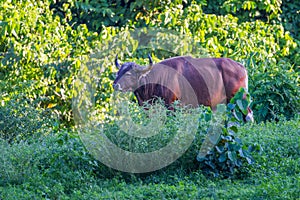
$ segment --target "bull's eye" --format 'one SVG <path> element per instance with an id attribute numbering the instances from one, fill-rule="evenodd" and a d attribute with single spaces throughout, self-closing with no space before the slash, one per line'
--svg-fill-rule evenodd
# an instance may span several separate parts
<path id="1" fill-rule="evenodd" d="M 128 72 L 124 74 L 123 73 L 122 77 L 131 77 L 133 75 L 129 72 Z"/>

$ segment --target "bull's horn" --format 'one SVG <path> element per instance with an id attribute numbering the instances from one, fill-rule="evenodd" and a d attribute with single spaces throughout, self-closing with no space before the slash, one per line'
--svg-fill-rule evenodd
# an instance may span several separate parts
<path id="1" fill-rule="evenodd" d="M 151 70 L 153 66 L 153 62 L 151 57 L 149 53 L 148 55 L 149 61 L 149 65 L 147 67 L 143 67 L 138 65 L 135 65 L 134 68 L 136 71 L 144 73 L 150 71 Z"/>
<path id="2" fill-rule="evenodd" d="M 150 54 L 148 54 L 149 62 L 149 66 L 152 66 L 153 64 L 153 62 Z"/>
<path id="3" fill-rule="evenodd" d="M 117 53 L 115 60 L 115 64 L 118 69 L 120 69 L 121 66 L 120 65 L 118 62 L 118 55 Z"/>

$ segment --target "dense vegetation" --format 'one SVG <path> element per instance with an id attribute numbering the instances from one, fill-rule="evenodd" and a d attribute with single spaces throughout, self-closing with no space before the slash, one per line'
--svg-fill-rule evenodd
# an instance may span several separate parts
<path id="1" fill-rule="evenodd" d="M 298 94 L 299 88 L 299 37 L 296 33 L 299 28 L 299 15 L 293 14 L 299 7 L 299 3 L 295 3 L 275 1 L 266 2 L 262 1 L 245 1 L 242 5 L 237 1 L 185 1 L 179 0 L 174 2 L 162 1 L 151 1 L 145 4 L 139 1 L 92 1 L 88 3 L 84 1 L 48 2 L 14 1 L 16 2 L 1 1 L 1 27 L 0 43 L 1 69 L 0 74 L 1 80 L 1 98 L 2 104 L 16 98 L 21 99 L 25 98 L 40 108 L 50 108 L 56 112 L 64 123 L 72 122 L 71 112 L 72 84 L 82 60 L 92 52 L 104 52 L 109 61 L 101 66 L 103 70 L 99 91 L 99 101 L 105 106 L 103 102 L 107 102 L 111 92 L 112 73 L 115 69 L 112 64 L 113 58 L 117 52 L 121 52 L 123 59 L 134 60 L 145 57 L 145 51 L 130 46 L 137 42 L 128 32 L 133 29 L 145 27 L 152 28 L 162 28 L 175 31 L 180 35 L 184 35 L 187 41 L 193 41 L 192 45 L 199 49 L 197 54 L 218 57 L 223 56 L 232 58 L 245 64 L 248 69 L 250 77 L 250 92 L 254 100 L 253 107 L 257 121 L 276 119 L 281 115 L 290 118 L 300 110 Z M 179 54 L 192 53 L 188 51 L 179 52 L 174 50 L 163 53 L 157 49 L 149 49 L 158 60 Z M 117 34 L 123 44 L 118 49 L 112 48 L 115 52 L 109 50 L 108 45 Z"/>
<path id="2" fill-rule="evenodd" d="M 243 171 L 230 178 L 225 178 L 221 176 L 216 177 L 212 174 L 207 174 L 198 169 L 197 165 L 188 159 L 195 155 L 194 149 L 190 149 L 186 155 L 168 167 L 152 173 L 137 175 L 118 172 L 106 167 L 92 157 L 87 151 L 80 140 L 71 132 L 61 131 L 55 134 L 41 131 L 35 133 L 47 135 L 37 139 L 11 144 L 4 140 L 0 140 L 0 148 L 1 152 L 0 159 L 0 198 L 5 199 L 145 199 L 155 199 L 159 198 L 174 199 L 199 199 L 203 198 L 216 199 L 298 199 L 300 192 L 300 187 L 299 119 L 295 119 L 291 121 L 281 121 L 275 124 L 270 122 L 253 125 L 246 125 L 240 128 L 238 135 L 246 144 L 259 143 L 264 151 L 254 154 L 255 164 L 243 167 Z"/>
<path id="3" fill-rule="evenodd" d="M 300 164 L 299 117 L 300 109 L 299 90 L 300 37 L 299 33 L 300 17 L 300 2 L 288 0 L 254 0 L 241 2 L 236 0 L 174 0 L 152 1 L 122 0 L 34 1 L 0 0 L 0 173 L 0 199 L 57 199 L 142 198 L 197 199 L 201 198 L 280 199 L 295 199 L 300 197 Z M 154 173 L 135 175 L 115 171 L 103 165 L 89 154 L 74 130 L 74 121 L 72 110 L 72 99 L 76 93 L 72 90 L 76 79 L 85 69 L 95 74 L 96 86 L 95 100 L 97 109 L 107 111 L 111 108 L 110 103 L 113 91 L 111 84 L 115 76 L 114 57 L 118 53 L 121 61 L 135 61 L 141 64 L 147 64 L 146 55 L 150 52 L 155 62 L 172 56 L 190 54 L 194 56 L 229 57 L 244 64 L 249 72 L 249 87 L 256 124 L 234 128 L 236 135 L 222 140 L 236 144 L 242 137 L 244 146 L 258 146 L 261 150 L 252 154 L 255 163 L 251 165 L 245 163 L 241 169 L 228 174 L 207 170 L 194 161 L 199 147 L 196 141 L 182 158 L 171 165 Z M 213 156 L 207 162 L 212 162 L 217 158 Z"/>

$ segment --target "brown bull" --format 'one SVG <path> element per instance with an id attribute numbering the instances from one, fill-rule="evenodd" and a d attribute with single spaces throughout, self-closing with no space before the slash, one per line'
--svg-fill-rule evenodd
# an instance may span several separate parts
<path id="1" fill-rule="evenodd" d="M 149 54 L 149 66 L 145 67 L 140 66 L 132 62 L 126 62 L 121 67 L 116 56 L 115 64 L 119 70 L 113 85 L 114 89 L 118 91 L 132 91 L 137 98 L 139 105 L 143 105 L 143 103 L 158 97 L 162 98 L 167 106 L 171 105 L 175 100 L 179 100 L 184 105 L 191 105 L 195 107 L 201 104 L 202 105 L 209 106 L 214 110 L 219 103 L 229 103 L 230 100 L 241 87 L 248 88 L 248 79 L 247 72 L 244 66 L 239 63 L 227 58 L 193 58 L 189 56 L 183 56 L 170 58 L 153 65 L 152 59 Z M 248 108 L 249 113 L 245 119 L 253 121 L 252 111 Z"/>

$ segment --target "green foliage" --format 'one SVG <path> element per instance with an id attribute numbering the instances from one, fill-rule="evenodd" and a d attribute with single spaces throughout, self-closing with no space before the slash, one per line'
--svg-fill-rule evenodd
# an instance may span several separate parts
<path id="1" fill-rule="evenodd" d="M 59 115 L 60 120 L 66 124 L 72 125 L 71 101 L 72 97 L 72 85 L 79 69 L 87 61 L 89 53 L 96 52 L 105 57 L 105 61 L 95 62 L 99 67 L 97 102 L 100 108 L 108 109 L 112 90 L 111 84 L 114 76 L 115 69 L 112 65 L 115 54 L 119 52 L 123 60 L 143 62 L 140 58 L 145 58 L 147 53 L 151 51 L 156 61 L 173 56 L 196 52 L 195 56 L 229 57 L 247 63 L 251 58 L 254 64 L 247 66 L 250 76 L 250 93 L 254 93 L 253 100 L 259 99 L 262 94 L 252 90 L 265 91 L 264 85 L 255 83 L 261 82 L 263 64 L 268 64 L 268 71 L 282 71 L 286 70 L 285 64 L 275 69 L 275 64 L 264 63 L 267 59 L 272 63 L 279 63 L 284 61 L 292 66 L 286 74 L 288 80 L 294 80 L 296 75 L 297 67 L 300 60 L 298 47 L 300 43 L 291 36 L 296 36 L 298 16 L 293 13 L 298 12 L 299 6 L 297 2 L 261 1 L 246 1 L 241 4 L 236 1 L 181 1 L 151 1 L 147 2 L 135 1 L 93 1 L 54 1 L 38 2 L 26 1 L 18 2 L 0 1 L 0 75 L 1 99 L 5 102 L 23 94 L 32 101 L 39 99 L 38 108 L 49 108 Z M 128 35 L 130 28 L 149 27 L 171 30 L 182 36 L 179 41 L 170 36 L 169 32 L 161 36 L 157 44 L 176 43 L 181 49 L 195 49 L 179 51 L 173 48 L 155 49 L 160 46 L 147 47 L 147 41 L 142 32 L 138 35 Z M 254 113 L 266 113 L 259 116 L 258 120 L 265 120 L 275 118 L 270 116 L 283 114 L 288 118 L 298 112 L 291 109 L 266 109 L 262 112 L 260 106 L 254 106 Z M 286 94 L 292 94 L 292 102 L 296 102 L 298 81 L 284 82 L 290 86 L 285 90 Z M 275 81 L 270 80 L 275 87 L 276 92 L 282 92 L 282 88 L 277 88 Z M 113 44 L 122 47 L 112 52 Z M 273 104 L 280 105 L 282 101 L 277 98 Z M 145 35 L 157 34 L 150 31 Z M 113 43 L 117 37 L 120 43 Z M 298 104 L 292 103 L 296 109 Z M 99 32 L 94 34 L 91 30 Z M 292 35 L 285 30 L 291 31 Z M 285 104 L 290 105 L 290 101 Z"/>
<path id="2" fill-rule="evenodd" d="M 228 117 L 227 121 L 228 125 L 231 123 L 243 123 L 245 119 L 244 118 L 248 113 L 249 112 L 248 108 L 250 108 L 252 101 L 252 99 L 249 93 L 244 89 L 246 88 L 240 88 L 240 89 L 234 96 L 230 101 L 230 102 L 227 106 L 227 113 Z M 232 129 L 235 130 L 236 128 Z"/>
<path id="3" fill-rule="evenodd" d="M 78 1 L 59 1 L 53 0 L 55 1 L 51 1 L 51 7 L 54 11 L 54 13 L 62 18 L 68 19 L 69 23 L 78 26 L 82 24 L 87 24 L 89 29 L 96 31 L 105 26 L 111 26 L 120 25 L 124 26 L 128 19 L 134 18 L 134 13 L 128 11 L 130 10 L 127 4 L 123 1 L 108 1 L 98 0 L 86 1 L 82 0 Z"/>
<path id="4" fill-rule="evenodd" d="M 33 137 L 39 137 L 46 134 L 50 132 L 50 129 L 57 130 L 59 124 L 58 122 L 50 111 L 51 110 L 35 110 L 32 106 L 25 102 L 18 102 L 14 100 L 10 100 L 5 106 L 0 106 L 0 138 L 5 140 L 11 143 L 14 142 L 18 142 L 28 140 Z"/>
<path id="5" fill-rule="evenodd" d="M 0 30 L 0 40 L 2 45 L 0 47 L 0 53 L 1 100 L 8 101 L 14 98 L 20 94 L 31 101 L 40 100 L 39 104 L 36 104 L 41 108 L 50 108 L 59 115 L 62 120 L 70 123 L 71 119 L 71 104 L 72 92 L 71 88 L 76 72 L 80 65 L 80 57 L 82 57 L 90 51 L 97 35 L 89 32 L 85 25 L 78 26 L 76 30 L 73 29 L 59 17 L 55 17 L 49 7 L 49 2 L 39 2 L 27 1 L 17 2 L 1 1 Z"/>
<path id="6" fill-rule="evenodd" d="M 239 20 L 244 21 L 253 21 L 258 19 L 263 21 L 278 20 L 281 12 L 282 12 L 281 7 L 282 1 L 280 0 L 265 1 L 261 0 L 251 0 L 240 2 L 242 1 L 234 0 L 217 0 L 213 1 L 208 1 L 207 3 L 207 7 L 204 7 L 204 10 L 209 13 L 212 13 L 224 15 L 231 14 L 239 18 Z"/>
<path id="7" fill-rule="evenodd" d="M 105 27 L 115 26 L 122 27 L 129 25 L 130 26 L 144 26 L 150 22 L 158 12 L 169 9 L 169 7 L 178 6 L 187 5 L 187 1 L 183 0 L 177 0 L 173 1 L 167 0 L 143 1 L 127 0 L 107 0 L 109 1 L 100 0 L 84 1 L 86 0 L 73 1 L 69 0 L 60 2 L 61 1 L 51 0 L 51 8 L 54 9 L 54 13 L 62 18 L 67 18 L 70 24 L 74 24 L 75 27 L 81 24 L 86 24 L 90 30 L 99 32 Z"/>
<path id="8" fill-rule="evenodd" d="M 176 55 L 182 55 L 191 53 L 197 57 L 205 56 L 216 57 L 230 57 L 245 64 L 249 72 L 249 90 L 255 100 L 260 98 L 258 91 L 265 91 L 264 85 L 255 83 L 261 83 L 266 69 L 273 76 L 274 72 L 280 73 L 282 70 L 286 75 L 286 83 L 291 86 L 284 89 L 286 94 L 294 94 L 288 97 L 293 101 L 292 106 L 296 108 L 299 101 L 297 99 L 297 88 L 299 84 L 295 77 L 298 77 L 297 68 L 299 57 L 297 43 L 285 29 L 281 24 L 271 24 L 258 20 L 249 22 L 247 21 L 240 23 L 238 18 L 231 15 L 221 16 L 210 14 L 203 14 L 201 6 L 192 3 L 187 9 L 183 9 L 179 6 L 175 6 L 170 10 L 166 10 L 156 14 L 151 22 L 149 17 L 149 26 L 163 27 L 167 29 L 172 29 L 177 32 L 185 35 L 180 37 L 179 41 L 173 38 L 170 32 L 165 36 L 162 34 L 160 44 L 170 43 L 174 43 L 179 47 L 183 49 L 187 46 L 192 46 L 199 50 L 178 51 L 173 48 L 168 48 L 168 45 L 149 45 L 147 50 L 154 47 L 154 56 L 159 60 Z M 129 34 L 128 29 L 124 29 L 120 32 L 132 40 L 123 41 L 127 48 L 119 49 L 121 55 L 133 58 L 139 58 L 146 54 L 145 52 L 140 50 L 141 47 L 147 47 L 147 42 L 153 37 L 150 32 L 144 32 L 150 39 L 144 40 L 142 34 L 137 37 Z M 289 118 L 299 111 L 286 108 L 292 104 L 286 103 L 283 109 L 276 110 L 276 115 L 284 115 Z M 272 110 L 267 109 L 265 114 L 256 118 L 260 121 L 272 119 Z M 273 85 L 278 92 L 283 92 L 274 79 L 269 83 Z M 107 29 L 111 32 L 104 30 L 103 33 L 112 35 L 117 32 L 112 29 Z M 273 104 L 281 105 L 280 99 L 275 99 Z M 261 113 L 261 110 L 255 106 L 254 113 Z M 101 95 L 109 93 L 110 89 L 106 91 L 102 90 Z M 165 49 L 174 49 L 171 51 L 165 51 Z M 136 59 L 130 59 L 130 61 L 139 61 Z M 291 110 L 291 112 L 285 112 L 282 110 Z M 114 36 L 108 39 L 113 40 Z M 162 50 L 160 47 L 166 47 Z M 119 35 L 118 39 L 122 40 Z M 104 85 L 106 87 L 107 81 Z"/>
<path id="9" fill-rule="evenodd" d="M 250 86 L 249 90 L 252 91 L 253 101 L 252 107 L 253 107 L 255 117 L 258 122 L 266 120 L 274 120 L 278 121 L 282 116 L 288 119 L 294 118 L 295 114 L 300 113 L 300 101 L 299 97 L 300 85 L 299 72 L 295 71 L 291 65 L 283 61 L 279 62 L 266 61 L 255 64 L 253 57 L 249 57 L 247 66 L 251 69 L 249 74 L 250 80 Z"/>
<path id="10" fill-rule="evenodd" d="M 245 168 L 245 163 L 253 164 L 254 160 L 251 155 L 254 149 L 250 144 L 248 148 L 245 144 L 244 145 L 241 139 L 234 135 L 237 131 L 237 129 L 230 128 L 230 133 L 226 133 L 221 135 L 220 140 L 216 147 L 208 154 L 204 160 L 200 160 L 200 167 L 204 172 L 209 173 L 213 173 L 214 176 L 223 176 L 228 177 L 232 176 L 237 175 L 244 171 L 243 166 Z"/>
<path id="11" fill-rule="evenodd" d="M 34 153 L 34 149 L 29 147 L 27 142 L 14 143 L 15 147 L 13 149 L 8 142 L 0 138 L 0 144 L 1 154 L 0 159 L 1 163 L 0 168 L 0 187 L 9 184 L 15 184 L 17 185 L 29 180 L 31 176 L 35 173 L 37 169 L 35 165 L 33 157 Z"/>
<path id="12" fill-rule="evenodd" d="M 244 116 L 248 114 L 248 107 L 250 106 L 251 100 L 249 93 L 242 87 L 235 95 L 227 106 L 223 105 L 219 105 L 216 112 L 212 114 L 211 120 L 211 125 L 206 138 L 202 145 L 202 146 L 207 145 L 207 140 L 213 142 L 210 149 L 208 149 L 208 152 L 202 155 L 202 148 L 196 159 L 200 162 L 200 167 L 205 170 L 209 172 L 213 172 L 215 176 L 219 176 L 219 174 L 227 176 L 231 176 L 234 175 L 236 170 L 241 171 L 244 164 L 245 166 L 245 162 L 249 164 L 253 164 L 254 160 L 251 155 L 252 151 L 259 149 L 258 145 L 251 144 L 245 145 L 242 141 L 237 135 L 240 124 L 244 123 Z M 211 139 L 215 137 L 215 140 Z"/>
<path id="13" fill-rule="evenodd" d="M 202 13 L 201 5 L 193 4 L 188 8 L 183 10 L 179 7 L 175 7 L 172 13 L 168 10 L 159 14 L 156 21 L 149 25 L 175 29 L 179 32 L 188 36 L 193 40 L 200 42 L 201 46 L 207 50 L 213 56 L 219 57 L 222 56 L 228 56 L 237 60 L 246 59 L 251 53 L 256 52 L 260 54 L 262 59 L 271 58 L 276 60 L 282 57 L 289 55 L 297 46 L 293 38 L 284 29 L 283 25 L 273 24 L 268 24 L 260 20 L 249 22 L 238 23 L 239 18 L 229 15 L 220 16 L 213 14 L 206 14 Z M 175 17 L 176 21 L 172 21 Z"/>
<path id="14" fill-rule="evenodd" d="M 287 101 L 280 109 L 279 107 L 282 103 L 281 99 L 276 98 L 272 101 L 276 108 L 271 108 L 263 102 L 261 103 L 266 105 L 263 112 L 260 106 L 253 106 L 255 115 L 257 116 L 258 121 L 270 120 L 282 115 L 289 118 L 298 112 L 299 105 L 298 92 L 299 82 L 297 68 L 299 61 L 299 54 L 296 41 L 286 32 L 283 25 L 275 23 L 269 23 L 257 20 L 244 21 L 240 22 L 240 17 L 235 17 L 231 15 L 218 16 L 213 14 L 203 14 L 201 4 L 191 3 L 188 8 L 184 9 L 178 5 L 172 5 L 167 9 L 149 16 L 146 21 L 149 21 L 149 26 L 157 27 L 162 27 L 175 30 L 184 35 L 184 39 L 179 42 L 173 39 L 178 46 L 185 46 L 180 42 L 188 41 L 193 41 L 192 46 L 196 46 L 197 48 L 206 50 L 205 55 L 209 55 L 215 57 L 230 57 L 244 63 L 248 69 L 250 82 L 249 85 L 249 90 L 255 101 L 263 96 L 263 90 L 266 94 L 266 87 L 263 83 L 267 75 L 265 71 L 269 72 L 269 83 L 278 94 L 282 94 Z M 282 70 L 286 77 L 283 85 L 287 84 L 290 87 L 282 87 L 275 78 Z M 166 53 L 162 54 L 160 49 L 155 49 L 154 55 L 161 59 L 168 57 L 174 56 L 173 52 Z M 138 49 L 130 49 L 131 54 L 130 57 L 139 57 L 138 53 Z M 259 1 L 259 3 L 269 7 L 270 2 L 265 5 L 263 1 Z M 139 45 L 143 42 L 138 41 Z M 169 41 L 164 38 L 163 40 Z"/>
<path id="15" fill-rule="evenodd" d="M 299 1 L 255 0 L 241 2 L 234 0 L 189 0 L 139 1 L 131 0 L 101 1 L 97 0 L 87 1 L 31 1 L 8 1 L 0 0 L 0 7 L 0 164 L 0 199 L 121 199 L 156 198 L 211 199 L 297 199 L 299 195 L 300 172 L 299 147 L 299 117 L 291 118 L 299 112 L 299 65 L 300 61 L 299 44 Z M 207 162 L 225 170 L 240 169 L 247 171 L 241 179 L 237 176 L 232 176 L 228 179 L 205 177 L 193 161 L 199 150 L 207 124 L 201 120 L 200 133 L 185 155 L 170 166 L 154 173 L 143 175 L 130 175 L 113 171 L 92 158 L 78 138 L 72 133 L 61 130 L 57 133 L 48 135 L 53 129 L 57 131 L 59 124 L 53 114 L 58 116 L 63 125 L 72 125 L 71 100 L 74 94 L 72 88 L 76 76 L 88 60 L 96 70 L 87 74 L 97 78 L 97 91 L 95 101 L 99 110 L 109 110 L 111 94 L 113 90 L 111 85 L 116 70 L 113 66 L 114 55 L 118 52 L 123 62 L 136 61 L 140 64 L 147 64 L 146 55 L 150 51 L 155 62 L 172 56 L 187 54 L 196 50 L 195 56 L 230 57 L 245 64 L 249 73 L 249 91 L 253 99 L 252 105 L 257 122 L 276 119 L 277 123 L 263 123 L 236 127 L 245 106 L 243 102 L 227 105 L 236 111 L 224 118 L 233 123 L 223 127 L 220 142 L 213 150 Z M 239 168 L 240 161 L 247 163 L 247 157 L 251 162 L 248 146 L 258 144 L 265 150 L 259 153 L 252 152 L 255 163 L 244 168 Z M 151 32 L 149 28 L 160 29 L 167 33 L 159 36 L 155 46 L 147 49 L 147 36 L 158 32 Z M 157 149 L 159 138 L 153 142 L 136 146 L 136 150 Z M 175 119 L 169 121 L 166 133 L 171 133 L 179 128 L 180 124 Z M 178 49 L 169 48 L 161 49 L 157 48 L 172 42 L 177 45 Z M 129 33 L 131 29 L 148 27 L 134 36 Z M 110 136 L 129 150 L 128 145 L 112 135 Z M 136 121 L 146 117 L 136 113 Z M 112 134 L 115 127 L 107 124 Z M 178 33 L 170 36 L 170 30 Z M 162 137 L 163 141 L 167 141 L 169 137 Z M 213 117 L 206 115 L 208 121 Z M 103 60 L 98 60 L 100 53 Z"/>
<path id="16" fill-rule="evenodd" d="M 126 198 L 136 199 L 141 198 L 153 199 L 164 198 L 170 198 L 209 199 L 213 198 L 228 199 L 258 199 L 297 199 L 299 195 L 300 172 L 299 137 L 299 119 L 288 121 L 282 121 L 274 123 L 247 124 L 239 128 L 238 137 L 243 138 L 243 142 L 251 144 L 259 142 L 264 150 L 260 154 L 254 153 L 253 156 L 256 162 L 248 167 L 248 175 L 243 177 L 219 178 L 206 177 L 201 171 L 193 170 L 192 172 L 178 162 L 162 170 L 150 174 L 138 175 L 123 174 L 110 170 L 93 159 L 88 153 L 78 138 L 62 130 L 59 134 L 43 137 L 29 143 L 25 142 L 10 144 L 0 139 L 0 199 L 99 199 L 103 198 L 110 199 L 115 198 L 119 199 Z"/>
<path id="17" fill-rule="evenodd" d="M 61 131 L 56 135 L 51 134 L 26 142 L 24 141 L 17 143 L 10 144 L 1 139 L 0 142 L 1 153 L 0 160 L 2 164 L 0 166 L 0 187 L 9 187 L 9 185 L 22 185 L 26 191 L 31 190 L 35 192 L 35 196 L 46 198 L 57 198 L 63 194 L 70 194 L 74 188 L 78 188 L 88 180 L 92 181 L 93 177 L 96 177 L 96 170 L 102 171 L 99 166 L 100 164 L 89 155 L 80 141 L 78 137 L 74 136 L 70 133 Z M 102 167 L 103 171 L 107 171 L 107 176 L 111 172 L 103 166 Z M 2 198 L 2 192 L 0 192 L 0 197 Z"/>
<path id="18" fill-rule="evenodd" d="M 281 14 L 282 21 L 286 30 L 290 31 L 294 37 L 295 38 L 297 38 L 297 40 L 300 40 L 300 37 L 298 33 L 300 28 L 300 2 L 298 1 L 287 0 L 283 0 L 282 3 L 282 16 Z"/>

